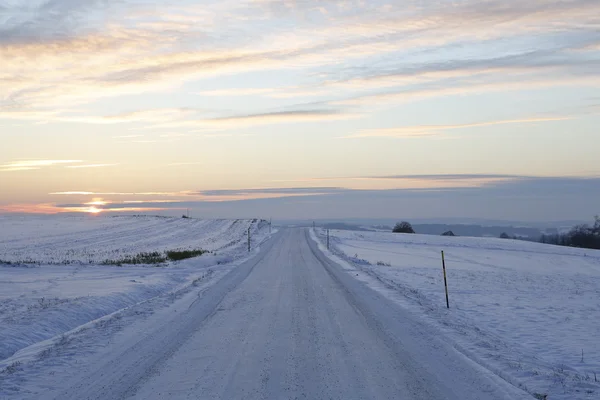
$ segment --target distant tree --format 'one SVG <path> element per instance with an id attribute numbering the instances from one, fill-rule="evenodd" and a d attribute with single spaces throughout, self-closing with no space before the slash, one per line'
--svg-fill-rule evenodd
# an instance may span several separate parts
<path id="1" fill-rule="evenodd" d="M 600 217 L 596 215 L 593 227 L 586 224 L 574 226 L 568 233 L 552 235 L 542 235 L 540 242 L 545 243 L 566 246 L 595 249 L 600 249 Z"/>
<path id="2" fill-rule="evenodd" d="M 570 240 L 570 245 L 576 247 L 595 249 L 600 249 L 600 238 L 595 232 L 595 226 L 593 227 L 584 224 L 576 226 L 570 231 L 568 235 Z"/>
<path id="3" fill-rule="evenodd" d="M 445 232 L 441 235 L 444 236 L 457 236 L 452 232 L 454 231 L 450 230 Z"/>
<path id="4" fill-rule="evenodd" d="M 503 232 L 499 237 L 500 238 L 505 239 L 509 239 L 512 237 L 510 236 L 505 232 Z"/>
<path id="5" fill-rule="evenodd" d="M 186 215 L 182 215 L 182 218 L 186 219 L 190 218 Z"/>
<path id="6" fill-rule="evenodd" d="M 398 223 L 394 226 L 393 231 L 395 233 L 407 233 L 414 234 L 415 232 L 412 226 L 409 222 L 403 221 Z"/>

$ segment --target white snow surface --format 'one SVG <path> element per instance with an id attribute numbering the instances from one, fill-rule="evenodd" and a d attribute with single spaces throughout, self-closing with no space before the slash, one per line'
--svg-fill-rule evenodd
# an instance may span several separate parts
<path id="1" fill-rule="evenodd" d="M 136 305 L 110 319 L 100 321 L 58 340 L 50 350 L 31 362 L 12 366 L 8 372 L 0 374 L 0 395 L 15 399 L 220 399 L 325 399 L 520 400 L 530 396 L 463 355 L 420 318 L 356 279 L 339 265 L 328 259 L 310 238 L 307 229 L 284 229 L 263 244 L 253 257 L 233 268 L 210 286 L 202 283 L 185 293 Z"/>
<path id="2" fill-rule="evenodd" d="M 15 263 L 63 264 L 99 264 L 109 260 L 117 260 L 144 252 L 149 252 L 182 249 L 202 249 L 221 253 L 238 246 L 245 237 L 250 220 L 210 220 L 144 216 L 57 216 L 0 216 L 0 261 Z"/>
<path id="3" fill-rule="evenodd" d="M 461 352 L 506 380 L 534 395 L 548 395 L 548 399 L 600 399 L 600 255 L 600 251 L 553 246 L 529 242 L 488 238 L 448 237 L 408 234 L 330 230 L 330 251 L 324 252 L 344 266 L 348 272 L 416 314 L 438 329 Z M 445 250 L 450 304 L 450 310 L 446 309 L 441 257 L 441 250 Z M 318 228 L 313 234 L 317 236 L 323 249 L 326 245 L 326 232 Z"/>
<path id="4" fill-rule="evenodd" d="M 91 323 L 102 323 L 102 319 L 141 303 L 167 295 L 175 296 L 195 285 L 220 277 L 247 256 L 247 229 L 251 228 L 253 248 L 268 236 L 269 230 L 265 221 L 249 220 L 204 220 L 142 216 L 138 217 L 72 217 L 58 216 L 26 217 L 0 216 L 0 317 L 0 372 L 10 366 L 28 361 L 64 338 L 64 334 L 84 328 Z M 143 252 L 161 252 L 175 249 L 204 249 L 212 252 L 192 259 L 155 265 L 125 265 L 119 266 L 101 265 L 106 260 L 117 260 Z"/>

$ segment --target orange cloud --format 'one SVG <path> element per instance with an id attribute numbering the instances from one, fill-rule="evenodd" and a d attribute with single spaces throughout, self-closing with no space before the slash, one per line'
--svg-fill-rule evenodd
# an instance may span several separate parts
<path id="1" fill-rule="evenodd" d="M 54 204 L 46 203 L 41 204 L 14 204 L 0 205 L 0 213 L 38 214 L 49 214 L 72 213 L 86 213 L 97 214 L 103 212 L 151 212 L 168 210 L 167 208 L 159 207 L 131 207 L 121 208 L 117 207 L 109 209 L 104 209 L 92 204 L 88 206 L 74 207 L 59 207 Z"/>

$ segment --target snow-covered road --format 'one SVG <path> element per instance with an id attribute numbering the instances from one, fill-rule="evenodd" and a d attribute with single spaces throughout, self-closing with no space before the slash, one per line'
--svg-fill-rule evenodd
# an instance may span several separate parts
<path id="1" fill-rule="evenodd" d="M 187 309 L 144 333 L 124 347 L 107 347 L 99 363 L 80 367 L 81 375 L 75 374 L 54 389 L 49 388 L 44 397 L 62 399 L 114 399 L 134 397 L 140 399 L 434 399 L 526 399 L 531 397 L 475 364 L 449 345 L 434 331 L 397 305 L 355 279 L 323 254 L 304 229 L 284 229 L 263 245 L 257 256 L 236 268 L 214 285 L 205 290 Z"/>

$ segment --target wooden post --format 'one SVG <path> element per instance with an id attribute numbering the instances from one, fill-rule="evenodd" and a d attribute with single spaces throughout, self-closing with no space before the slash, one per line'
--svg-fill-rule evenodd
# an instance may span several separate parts
<path id="1" fill-rule="evenodd" d="M 329 229 L 327 229 L 327 249 L 331 248 L 330 247 L 330 236 Z"/>
<path id="2" fill-rule="evenodd" d="M 251 229 L 249 226 L 248 231 L 248 252 L 252 251 L 251 250 L 251 242 L 250 229 Z"/>
<path id="3" fill-rule="evenodd" d="M 447 307 L 449 310 L 449 297 L 448 292 L 447 279 L 445 262 L 444 251 L 441 252 L 442 257 L 443 273 L 444 279 L 445 291 Z"/>

